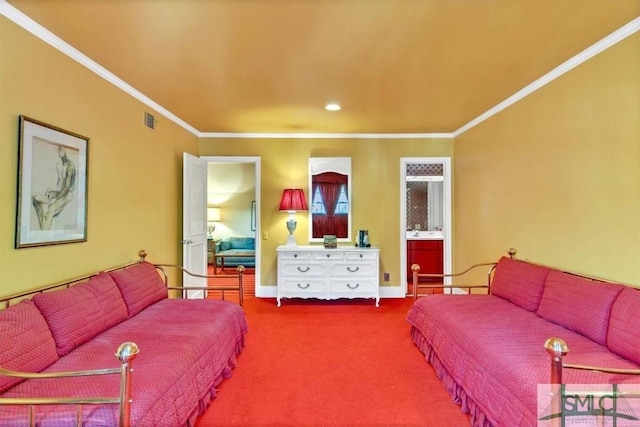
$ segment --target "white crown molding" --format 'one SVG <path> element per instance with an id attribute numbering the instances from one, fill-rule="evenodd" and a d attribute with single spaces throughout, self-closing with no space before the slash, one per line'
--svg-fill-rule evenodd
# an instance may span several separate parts
<path id="1" fill-rule="evenodd" d="M 452 133 L 455 138 L 515 103 L 581 64 L 605 50 L 640 30 L 640 17 L 638 17 L 563 63 L 557 67 L 503 101 L 458 129 Z"/>
<path id="2" fill-rule="evenodd" d="M 205 138 L 231 138 L 254 139 L 452 139 L 454 134 L 448 133 L 264 133 L 202 132 L 198 137 Z"/>
<path id="3" fill-rule="evenodd" d="M 0 14 L 73 59 L 106 80 L 191 133 L 201 138 L 279 139 L 281 138 L 298 139 L 438 139 L 442 138 L 453 139 L 510 106 L 596 55 L 640 30 L 640 17 L 636 18 L 588 48 L 581 52 L 487 111 L 451 133 L 247 133 L 225 132 L 201 132 L 173 114 L 73 47 L 14 7 L 4 0 L 0 0 Z"/>
<path id="4" fill-rule="evenodd" d="M 76 61 L 125 92 L 162 115 L 196 136 L 200 133 L 193 127 L 112 73 L 45 28 L 4 0 L 0 0 L 0 14 L 6 17 L 13 22 L 40 39 Z"/>

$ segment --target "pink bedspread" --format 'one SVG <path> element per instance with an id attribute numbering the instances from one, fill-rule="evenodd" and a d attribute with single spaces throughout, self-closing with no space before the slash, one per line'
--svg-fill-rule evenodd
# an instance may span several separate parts
<path id="1" fill-rule="evenodd" d="M 60 359 L 44 371 L 64 371 L 120 367 L 114 354 L 119 344 L 130 340 L 138 344 L 140 352 L 132 365 L 132 399 L 131 426 L 175 426 L 192 425 L 199 414 L 205 410 L 216 394 L 216 386 L 230 376 L 244 343 L 243 338 L 248 328 L 242 308 L 236 304 L 224 301 L 164 299 L 146 308 L 137 315 L 109 329 Z M 3 397 L 51 396 L 117 396 L 120 379 L 116 376 L 47 380 L 29 380 L 9 390 Z M 113 405 L 83 406 L 84 426 L 117 426 L 117 406 Z M 59 408 L 45 407 L 37 411 L 38 426 L 55 426 L 70 425 L 75 416 L 74 411 L 62 413 Z M 26 414 L 26 408 L 4 407 L 0 415 L 0 425 L 25 425 L 25 417 L 16 418 L 17 413 Z"/>
<path id="2" fill-rule="evenodd" d="M 605 347 L 578 334 L 548 321 L 501 298 L 490 295 L 432 295 L 417 300 L 406 317 L 411 326 L 412 338 L 434 368 L 455 402 L 461 405 L 463 412 L 470 413 L 473 426 L 537 426 L 537 384 L 548 384 L 550 373 L 550 359 L 543 346 L 547 338 L 554 336 L 564 339 L 571 350 L 565 359 L 566 363 L 584 364 L 634 369 L 639 367 L 613 354 Z M 580 384 L 639 383 L 640 377 L 604 374 L 587 371 L 564 370 L 564 383 Z"/>

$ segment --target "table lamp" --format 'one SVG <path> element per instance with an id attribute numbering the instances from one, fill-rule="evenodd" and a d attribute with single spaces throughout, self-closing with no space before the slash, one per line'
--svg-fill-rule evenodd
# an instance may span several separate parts
<path id="1" fill-rule="evenodd" d="M 289 218 L 286 224 L 289 232 L 287 243 L 287 245 L 297 245 L 294 234 L 297 224 L 295 217 L 296 211 L 307 211 L 308 209 L 306 198 L 302 189 L 294 188 L 287 188 L 289 189 L 284 189 L 281 198 L 279 208 L 280 211 L 287 211 L 289 214 Z"/>

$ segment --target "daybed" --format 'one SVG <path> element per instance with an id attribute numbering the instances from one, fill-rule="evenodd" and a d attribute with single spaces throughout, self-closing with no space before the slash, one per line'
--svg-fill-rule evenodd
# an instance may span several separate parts
<path id="1" fill-rule="evenodd" d="M 230 237 L 223 240 L 217 241 L 215 245 L 215 263 L 216 269 L 221 268 L 242 266 L 247 267 L 255 267 L 255 238 L 251 237 Z M 213 264 L 213 258 L 208 262 Z"/>
<path id="2" fill-rule="evenodd" d="M 551 383 L 576 384 L 617 384 L 621 386 L 640 383 L 639 369 L 640 361 L 640 290 L 632 287 L 596 280 L 531 263 L 503 257 L 498 262 L 488 284 L 489 294 L 476 293 L 429 295 L 415 301 L 407 316 L 413 341 L 424 354 L 449 392 L 465 413 L 469 413 L 473 426 L 537 426 L 539 418 L 559 419 L 559 400 L 551 401 L 555 389 L 547 388 L 538 396 L 538 386 Z M 617 373 L 593 372 L 592 366 L 623 369 Z M 414 289 L 418 283 L 419 266 L 414 271 Z M 552 338 L 562 338 L 570 349 L 560 347 L 561 342 Z M 562 406 L 565 411 L 563 417 L 574 415 L 566 407 Z M 550 349 L 545 351 L 545 343 L 550 337 Z M 611 409 L 611 399 L 606 405 Z M 557 393 L 553 398 L 561 399 Z"/>
<path id="3" fill-rule="evenodd" d="M 94 426 L 178 426 L 193 425 L 198 415 L 204 412 L 216 394 L 216 386 L 229 377 L 243 346 L 247 325 L 242 307 L 233 301 L 168 298 L 169 290 L 184 288 L 167 285 L 166 265 L 155 265 L 143 260 L 146 255 L 142 250 L 140 261 L 35 291 L 31 299 L 22 299 L 28 292 L 0 299 L 6 306 L 0 315 L 0 426 L 64 426 L 71 425 Z M 236 275 L 224 276 L 237 278 L 238 286 L 208 286 L 207 290 L 242 292 L 242 270 Z M 71 403 L 66 405 L 43 405 L 43 403 Z"/>

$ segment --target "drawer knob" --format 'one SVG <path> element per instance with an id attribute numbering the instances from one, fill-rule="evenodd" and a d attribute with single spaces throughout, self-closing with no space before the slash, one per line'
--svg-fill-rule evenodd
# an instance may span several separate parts
<path id="1" fill-rule="evenodd" d="M 303 284 L 298 283 L 297 286 L 298 288 L 303 289 L 307 289 L 311 286 L 310 285 L 309 283 Z"/>
<path id="2" fill-rule="evenodd" d="M 357 266 L 354 268 L 353 268 L 349 266 L 346 267 L 348 271 L 353 273 L 359 271 L 359 266 Z"/>
<path id="3" fill-rule="evenodd" d="M 349 283 L 347 283 L 346 286 L 350 289 L 354 290 L 358 288 L 359 287 L 359 283 L 355 283 L 357 284 L 352 285 Z"/>
<path id="4" fill-rule="evenodd" d="M 310 267 L 308 266 L 304 268 L 303 268 L 299 266 L 298 265 L 297 270 L 300 272 L 304 273 L 309 271 L 310 269 Z"/>
<path id="5" fill-rule="evenodd" d="M 363 256 L 363 254 L 359 254 L 359 257 L 362 258 Z"/>
<path id="6" fill-rule="evenodd" d="M 326 257 L 329 258 L 330 258 L 330 254 L 326 254 Z"/>
<path id="7" fill-rule="evenodd" d="M 296 254 L 294 254 L 293 257 L 296 258 L 299 256 Z"/>

